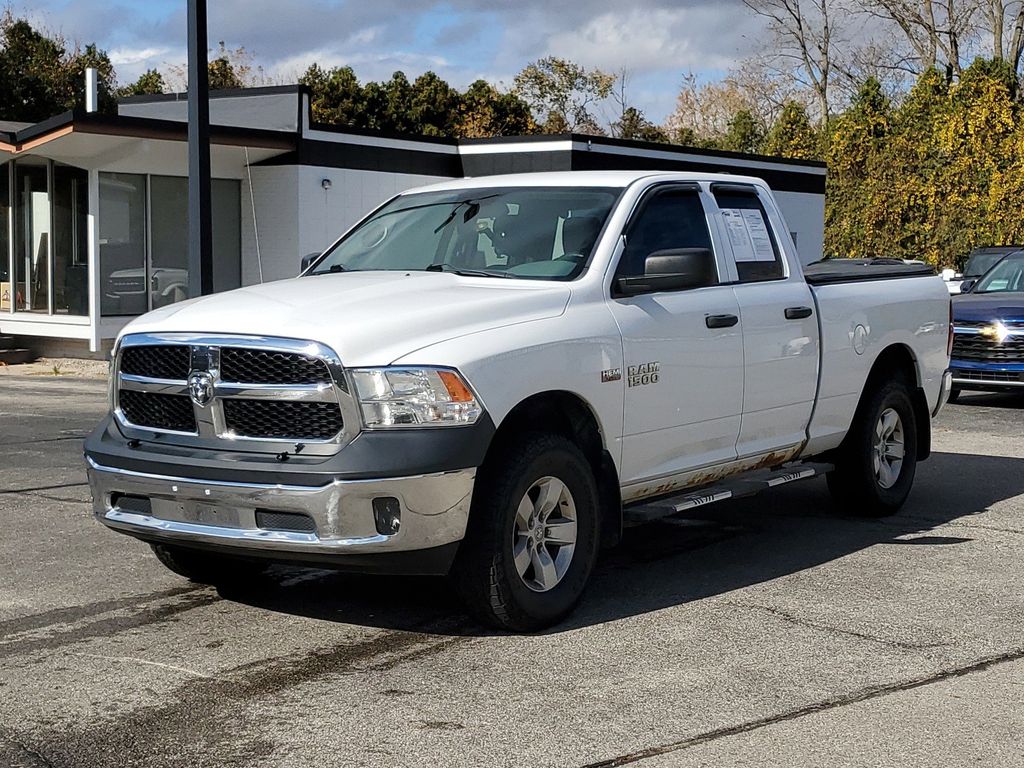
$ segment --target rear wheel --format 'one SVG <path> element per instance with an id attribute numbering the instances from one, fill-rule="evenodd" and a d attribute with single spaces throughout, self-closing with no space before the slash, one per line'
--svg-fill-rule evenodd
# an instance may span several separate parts
<path id="1" fill-rule="evenodd" d="M 917 457 L 917 425 L 909 387 L 905 381 L 898 379 L 886 383 L 874 391 L 859 408 L 849 434 L 835 461 L 836 469 L 828 475 L 828 485 L 834 501 L 844 512 L 858 516 L 879 517 L 893 514 L 899 510 L 910 493 L 916 471 Z"/>
<path id="2" fill-rule="evenodd" d="M 598 492 L 591 468 L 578 446 L 558 435 L 529 434 L 507 446 L 488 461 L 479 476 L 469 527 L 452 571 L 455 584 L 468 610 L 483 623 L 511 631 L 533 631 L 552 625 L 566 616 L 581 598 L 597 555 L 599 538 Z"/>
<path id="3" fill-rule="evenodd" d="M 263 573 L 269 564 L 258 561 L 235 558 L 169 544 L 150 544 L 153 552 L 163 565 L 175 573 L 197 583 L 213 585 L 241 585 Z"/>

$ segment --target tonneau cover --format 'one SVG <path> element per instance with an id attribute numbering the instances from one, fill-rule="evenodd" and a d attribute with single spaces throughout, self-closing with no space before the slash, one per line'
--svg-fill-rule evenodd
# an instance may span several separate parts
<path id="1" fill-rule="evenodd" d="M 812 285 L 894 279 L 913 277 L 934 276 L 936 272 L 933 266 L 916 263 L 907 263 L 894 259 L 829 259 L 806 265 L 803 270 L 806 282 Z"/>

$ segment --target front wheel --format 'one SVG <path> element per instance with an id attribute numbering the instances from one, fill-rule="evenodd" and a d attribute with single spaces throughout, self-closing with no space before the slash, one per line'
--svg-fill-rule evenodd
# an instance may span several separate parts
<path id="1" fill-rule="evenodd" d="M 506 446 L 483 467 L 478 478 L 469 526 L 452 571 L 456 587 L 470 613 L 486 624 L 510 631 L 535 631 L 556 623 L 567 615 L 581 598 L 597 555 L 599 539 L 599 496 L 591 467 L 578 447 L 564 437 L 550 434 L 530 434 Z"/>
<path id="2" fill-rule="evenodd" d="M 876 389 L 859 408 L 850 431 L 835 461 L 835 470 L 828 475 L 828 486 L 834 501 L 845 513 L 867 517 L 882 517 L 896 513 L 908 497 L 915 477 L 917 460 L 917 425 L 909 387 L 903 380 L 893 380 Z"/>

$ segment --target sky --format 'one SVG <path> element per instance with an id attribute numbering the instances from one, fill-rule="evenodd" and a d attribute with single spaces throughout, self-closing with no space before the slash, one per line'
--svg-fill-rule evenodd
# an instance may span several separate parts
<path id="1" fill-rule="evenodd" d="M 628 72 L 627 99 L 659 123 L 672 111 L 683 74 L 693 72 L 700 80 L 718 77 L 760 45 L 765 38 L 763 25 L 737 0 L 588 0 L 581 2 L 546 0 L 208 0 L 208 29 L 211 46 L 222 40 L 230 50 L 243 45 L 273 78 L 293 83 L 313 61 L 324 67 L 351 65 L 361 81 L 385 79 L 400 68 L 411 78 L 431 69 L 460 89 L 479 77 L 510 87 L 515 74 L 531 61 L 553 54 L 593 68 Z M 93 0 L 35 0 L 30 4 L 11 3 L 13 12 L 73 41 L 96 44 L 110 54 L 122 84 L 133 80 L 146 69 L 184 63 L 186 54 L 185 0 L 140 0 L 136 2 Z"/>

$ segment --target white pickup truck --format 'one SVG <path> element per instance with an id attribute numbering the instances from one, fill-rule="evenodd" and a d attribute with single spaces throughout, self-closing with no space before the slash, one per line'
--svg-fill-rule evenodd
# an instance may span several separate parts
<path id="1" fill-rule="evenodd" d="M 85 449 L 96 515 L 106 526 L 149 542 L 164 565 L 189 578 L 212 583 L 247 577 L 275 560 L 377 572 L 451 575 L 470 612 L 492 625 L 526 632 L 557 622 L 578 603 L 600 549 L 618 542 L 624 521 L 641 521 L 825 473 L 838 506 L 855 515 L 895 513 L 910 492 L 916 464 L 930 453 L 930 423 L 949 393 L 950 298 L 940 278 L 921 266 L 827 261 L 805 270 L 771 192 L 760 179 L 710 174 L 617 172 L 568 172 L 458 180 L 407 192 L 385 203 L 339 239 L 297 278 L 177 303 L 149 313 L 126 326 L 112 353 L 111 414 L 87 440 Z"/>

